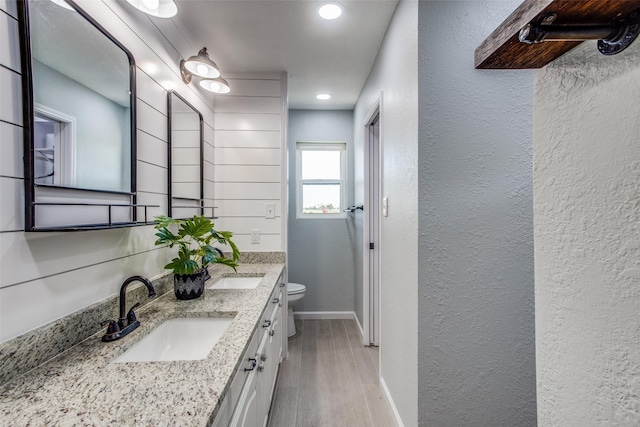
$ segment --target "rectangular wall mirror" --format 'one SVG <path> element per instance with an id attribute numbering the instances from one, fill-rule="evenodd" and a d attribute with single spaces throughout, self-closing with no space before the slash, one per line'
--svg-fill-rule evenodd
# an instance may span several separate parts
<path id="1" fill-rule="evenodd" d="M 72 2 L 39 0 L 18 2 L 22 19 L 23 88 L 25 103 L 25 166 L 26 221 L 25 229 L 29 231 L 55 229 L 98 228 L 133 225 L 136 221 L 135 196 L 136 187 L 135 90 L 135 65 L 131 53 L 92 18 Z"/>
<path id="2" fill-rule="evenodd" d="M 184 218 L 204 214 L 204 156 L 203 133 L 203 118 L 200 112 L 175 91 L 170 91 L 168 95 L 169 163 L 168 206 L 169 216 L 176 218 Z"/>

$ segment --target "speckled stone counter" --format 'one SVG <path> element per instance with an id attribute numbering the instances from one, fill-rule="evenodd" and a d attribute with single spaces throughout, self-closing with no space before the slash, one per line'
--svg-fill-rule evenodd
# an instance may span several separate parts
<path id="1" fill-rule="evenodd" d="M 251 336 L 258 325 L 263 311 L 284 267 L 283 263 L 243 264 L 237 269 L 240 276 L 265 276 L 255 290 L 205 290 L 204 297 L 189 301 L 177 301 L 171 291 L 136 311 L 142 325 L 129 335 L 116 342 L 102 343 L 103 330 L 39 367 L 4 384 L 0 389 L 0 425 L 8 426 L 205 426 L 213 420 Z M 177 317 L 234 317 L 233 321 L 206 359 L 193 361 L 113 363 L 114 360 L 165 320 Z M 212 277 L 208 283 L 213 283 L 223 276 L 234 275 L 232 270 L 217 266 L 210 270 Z"/>

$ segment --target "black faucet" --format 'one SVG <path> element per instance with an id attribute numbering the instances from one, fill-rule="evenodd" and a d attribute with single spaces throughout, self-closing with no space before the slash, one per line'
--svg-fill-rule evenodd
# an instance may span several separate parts
<path id="1" fill-rule="evenodd" d="M 150 299 L 157 296 L 153 283 L 148 279 L 141 276 L 131 276 L 121 285 L 119 299 L 119 320 L 108 320 L 103 322 L 103 326 L 108 324 L 107 332 L 101 339 L 106 342 L 117 340 L 125 336 L 130 332 L 137 328 L 140 324 L 134 312 L 134 308 L 138 307 L 140 304 L 136 303 L 125 316 L 126 306 L 126 289 L 131 282 L 138 281 L 143 283 L 149 291 L 148 295 Z"/>

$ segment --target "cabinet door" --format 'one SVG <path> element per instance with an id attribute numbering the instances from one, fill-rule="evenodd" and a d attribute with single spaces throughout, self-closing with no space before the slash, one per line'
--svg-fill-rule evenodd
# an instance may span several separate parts
<path id="1" fill-rule="evenodd" d="M 223 401 L 216 417 L 211 427 L 223 427 L 228 425 L 229 419 L 229 412 L 228 414 L 229 408 L 229 399 L 227 395 Z"/>
<path id="2" fill-rule="evenodd" d="M 252 371 L 246 381 L 244 385 L 243 391 L 229 426 L 232 427 L 259 427 L 258 420 L 258 377 L 256 371 Z"/>
<path id="3" fill-rule="evenodd" d="M 268 333 L 265 331 L 262 335 L 256 354 L 257 364 L 256 369 L 250 371 L 242 389 L 241 394 L 229 425 L 231 427 L 262 427 L 264 418 L 261 397 L 262 397 L 260 384 L 262 380 L 264 368 L 264 363 L 259 357 L 266 352 Z"/>
<path id="4" fill-rule="evenodd" d="M 269 330 L 267 343 L 265 347 L 265 352 L 264 369 L 261 374 L 259 389 L 261 412 L 264 416 L 262 427 L 267 424 L 269 411 L 271 406 L 279 365 L 281 360 L 282 346 L 282 308 L 278 305 L 270 320 L 272 321 Z"/>
<path id="5" fill-rule="evenodd" d="M 267 396 L 268 402 L 270 402 L 274 388 L 279 364 L 281 360 L 282 344 L 282 311 L 280 307 L 278 307 L 272 319 L 271 329 L 269 333 L 268 350 L 269 358 L 267 366 L 265 370 L 269 385 Z"/>
<path id="6" fill-rule="evenodd" d="M 242 361 L 235 374 L 231 384 L 231 389 L 229 395 L 230 400 L 229 407 L 231 411 L 236 407 L 243 389 L 245 382 L 248 377 L 250 372 L 256 368 L 257 362 L 253 365 L 251 361 L 255 361 L 257 351 L 261 336 L 259 332 L 253 334 L 248 347 L 243 357 Z"/>

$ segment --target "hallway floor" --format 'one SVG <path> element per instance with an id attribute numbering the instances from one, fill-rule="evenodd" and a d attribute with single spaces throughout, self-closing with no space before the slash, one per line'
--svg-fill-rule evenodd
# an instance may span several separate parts
<path id="1" fill-rule="evenodd" d="M 394 427 L 390 411 L 379 387 L 378 376 L 378 348 L 362 346 L 360 334 L 354 320 L 296 320 L 297 335 L 289 339 L 289 359 L 283 360 L 269 423 L 269 427 L 317 427 L 321 426 L 344 427 Z"/>

